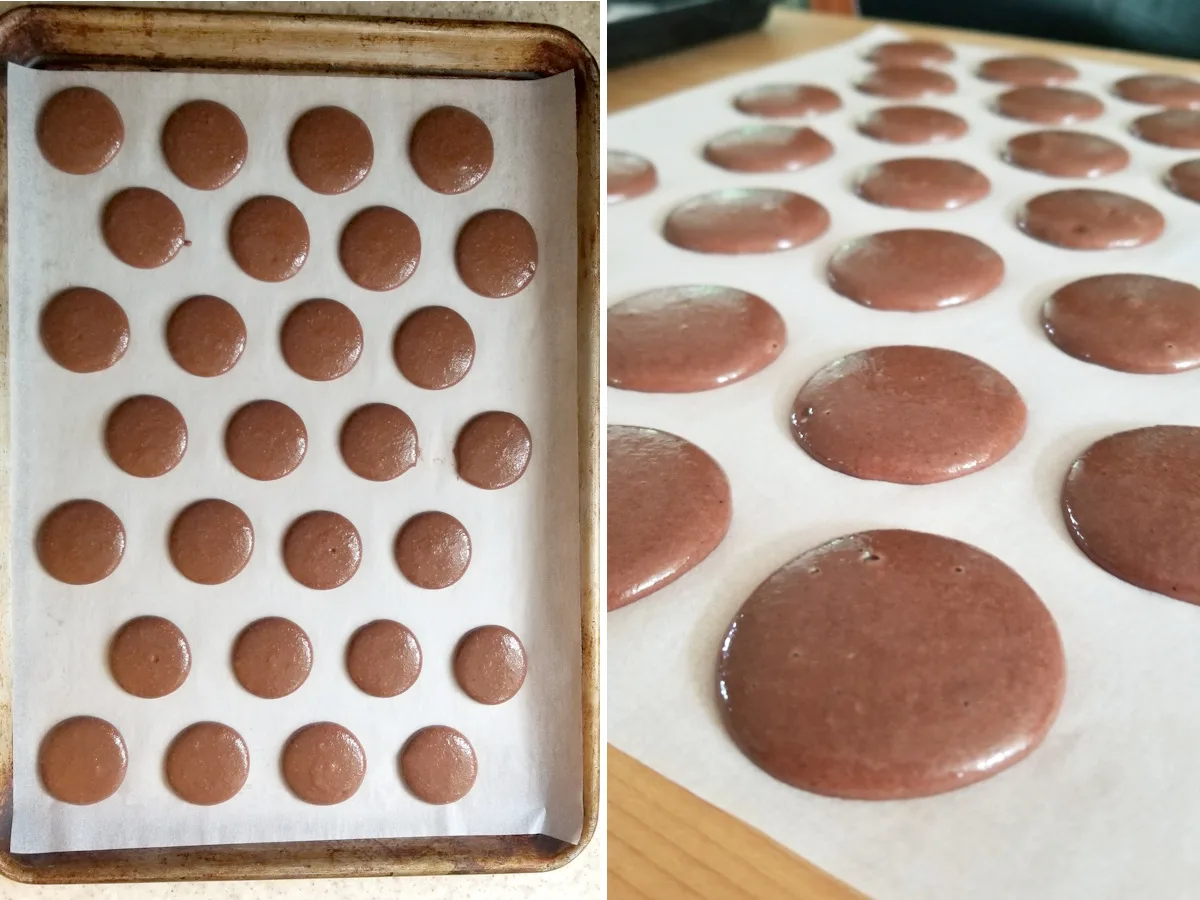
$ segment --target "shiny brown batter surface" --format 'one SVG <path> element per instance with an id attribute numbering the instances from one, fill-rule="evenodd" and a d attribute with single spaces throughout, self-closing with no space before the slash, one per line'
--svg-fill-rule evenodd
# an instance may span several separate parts
<path id="1" fill-rule="evenodd" d="M 856 239 L 838 249 L 828 262 L 827 275 L 830 286 L 840 294 L 865 306 L 887 310 L 928 311 L 978 300 L 993 291 L 1003 280 L 1005 267 L 1002 259 L 994 250 L 974 238 L 954 232 L 916 228 L 882 232 Z"/>
<path id="2" fill-rule="evenodd" d="M 126 399 L 114 408 L 107 419 L 105 429 L 105 444 L 109 456 L 116 465 L 128 474 L 143 478 L 158 477 L 170 471 L 182 460 L 188 444 L 188 430 L 183 416 L 175 406 L 163 398 L 150 395 L 140 395 Z"/>
<path id="3" fill-rule="evenodd" d="M 199 190 L 214 190 L 228 183 L 239 172 L 247 157 L 248 141 L 245 129 L 239 117 L 226 106 L 211 100 L 197 100 L 185 103 L 174 110 L 165 123 L 161 138 L 163 156 L 172 172 L 186 185 Z"/>
<path id="4" fill-rule="evenodd" d="M 526 676 L 527 664 L 525 649 L 517 635 L 508 629 L 497 625 L 486 625 L 471 630 L 458 643 L 454 658 L 454 669 L 456 680 L 465 693 L 478 702 L 489 705 L 501 704 L 515 696 L 523 684 Z"/>
<path id="5" fill-rule="evenodd" d="M 477 759 L 473 747 L 461 732 L 447 726 L 435 725 L 420 729 L 409 738 L 400 752 L 399 766 L 402 777 L 409 790 L 419 799 L 429 804 L 446 804 L 455 802 L 465 796 L 473 787 L 477 776 Z"/>
<path id="6" fill-rule="evenodd" d="M 73 287 L 56 294 L 43 309 L 39 323 L 39 331 L 43 346 L 54 361 L 68 370 L 79 373 L 97 372 L 112 366 L 121 359 L 127 350 L 130 338 L 129 321 L 122 307 L 107 294 L 91 288 Z"/>
<path id="7" fill-rule="evenodd" d="M 1057 59 L 1035 56 L 1008 56 L 989 59 L 982 63 L 977 70 L 978 76 L 985 80 L 1019 86 L 1056 86 L 1068 83 L 1078 78 L 1080 72 L 1072 66 Z"/>
<path id="8" fill-rule="evenodd" d="M 953 94 L 957 88 L 955 80 L 949 75 L 935 69 L 920 66 L 886 65 L 875 69 L 859 79 L 855 86 L 861 93 L 892 99 L 918 99 Z"/>
<path id="9" fill-rule="evenodd" d="M 642 427 L 612 425 L 608 426 L 607 474 L 608 552 L 607 556 L 608 610 L 614 610 L 642 598 L 671 583 L 700 563 L 720 544 L 728 529 L 732 511 L 730 486 L 721 466 L 699 447 L 673 434 Z"/>
<path id="10" fill-rule="evenodd" d="M 316 381 L 331 381 L 348 373 L 359 360 L 363 347 L 363 330 L 357 317 L 347 306 L 332 299 L 312 299 L 299 304 L 288 315 L 281 328 L 280 345 L 285 360 L 290 368 L 303 377 Z"/>
<path id="11" fill-rule="evenodd" d="M 237 309 L 227 302 L 214 296 L 200 295 L 185 300 L 175 309 L 167 323 L 166 336 L 168 349 L 176 363 L 187 372 L 202 377 L 214 377 L 230 370 L 240 359 L 246 345 L 246 326 Z"/>
<path id="12" fill-rule="evenodd" d="M 494 148 L 491 133 L 484 121 L 468 110 L 453 106 L 442 106 L 430 110 L 422 115 L 415 125 L 409 141 L 409 157 L 418 176 L 428 187 L 442 194 L 458 194 L 470 190 L 481 182 L 489 172 L 493 162 Z"/>
<path id="13" fill-rule="evenodd" d="M 805 118 L 829 113 L 842 108 L 842 101 L 836 93 L 822 86 L 806 84 L 766 84 L 742 91 L 734 98 L 734 106 L 743 113 L 768 118 Z"/>
<path id="14" fill-rule="evenodd" d="M 1010 453 L 1024 434 L 1027 410 L 1015 387 L 998 371 L 970 356 L 939 348 L 912 346 L 887 346 L 852 353 L 823 367 L 802 387 L 793 404 L 792 431 L 801 448 L 821 464 L 854 477 L 905 484 L 928 484 L 964 476 L 988 467 Z"/>
<path id="15" fill-rule="evenodd" d="M 39 748 L 38 763 L 39 777 L 46 792 L 59 801 L 75 805 L 90 805 L 106 799 L 119 789 L 125 776 L 127 764 L 127 752 L 124 740 L 119 731 L 107 721 L 89 716 L 79 716 L 59 721 L 43 738 Z"/>
<path id="16" fill-rule="evenodd" d="M 1163 425 L 1116 433 L 1089 446 L 1068 470 L 1061 496 L 1066 528 L 1080 548 L 1094 563 L 1124 581 L 1189 603 L 1200 604 L 1200 549 L 1195 538 L 1200 531 L 1200 428 Z"/>
<path id="17" fill-rule="evenodd" d="M 81 175 L 94 173 L 105 167 L 119 152 L 125 137 L 123 121 L 117 108 L 107 96 L 93 88 L 78 86 L 59 91 L 47 101 L 40 112 L 37 124 L 37 141 L 42 154 L 52 166 L 70 174 Z"/>
<path id="18" fill-rule="evenodd" d="M 1145 141 L 1164 146 L 1181 149 L 1200 149 L 1200 110 L 1192 109 L 1169 109 L 1139 117 L 1130 126 L 1131 133 Z"/>
<path id="19" fill-rule="evenodd" d="M 125 529 L 117 515 L 105 505 L 93 500 L 78 499 L 66 502 L 53 509 L 42 521 L 36 537 L 36 549 L 39 560 L 46 572 L 59 581 L 75 585 L 91 584 L 104 579 L 116 569 L 122 558 L 126 543 Z"/>
<path id="20" fill-rule="evenodd" d="M 1020 761 L 1037 747 L 1055 721 L 1067 678 L 1062 645 L 1053 617 L 1033 590 L 1005 563 L 968 544 L 932 534 L 885 529 L 841 537 L 794 558 L 759 585 L 739 610 L 721 646 L 718 667 L 719 706 L 729 735 L 751 761 L 784 783 L 818 794 L 855 799 L 882 800 L 928 796 L 960 788 L 992 776 Z"/>
<path id="21" fill-rule="evenodd" d="M 1152 242 L 1160 236 L 1165 226 L 1165 219 L 1158 210 L 1144 202 L 1124 194 L 1092 189 L 1069 189 L 1042 194 L 1028 201 L 1018 214 L 1017 223 L 1019 228 L 1031 237 L 1066 249 L 1085 250 L 1099 250 L 1137 247 Z"/>
<path id="22" fill-rule="evenodd" d="M 862 172 L 855 183 L 855 191 L 861 198 L 877 205 L 916 211 L 935 211 L 956 209 L 979 201 L 991 192 L 989 179 L 972 166 L 952 160 L 926 157 L 910 157 L 888 160 L 871 166 Z"/>
<path id="23" fill-rule="evenodd" d="M 859 132 L 876 140 L 888 143 L 909 144 L 939 143 L 956 139 L 966 134 L 968 128 L 967 121 L 955 114 L 938 108 L 915 105 L 896 105 L 879 108 L 866 115 L 858 124 Z"/>
<path id="24" fill-rule="evenodd" d="M 290 473 L 301 463 L 305 455 L 308 441 L 307 432 L 302 419 L 288 405 L 272 400 L 257 400 L 243 406 L 234 413 L 226 427 L 225 446 L 227 455 L 232 465 L 247 476 L 262 481 L 276 480 Z"/>
<path id="25" fill-rule="evenodd" d="M 373 403 L 359 407 L 345 421 L 340 436 L 340 448 L 343 459 L 351 470 L 361 477 L 375 481 L 388 481 L 401 475 L 417 463 L 419 452 L 417 431 L 410 417 L 397 407 L 382 403 Z"/>
<path id="26" fill-rule="evenodd" d="M 284 538 L 283 553 L 285 565 L 292 577 L 305 586 L 317 590 L 328 590 L 346 583 L 358 570 L 362 556 L 362 542 L 358 531 L 348 519 L 337 513 L 329 511 L 312 511 L 293 521 Z"/>
<path id="27" fill-rule="evenodd" d="M 509 297 L 522 291 L 533 280 L 538 264 L 538 242 L 531 224 L 520 214 L 508 209 L 490 209 L 476 214 L 463 226 L 458 236 L 455 251 L 456 267 L 465 285 L 477 294 L 492 298 Z"/>
<path id="28" fill-rule="evenodd" d="M 166 195 L 149 188 L 136 187 L 122 190 L 112 196 L 103 210 L 101 226 L 105 242 L 113 254 L 123 262 L 135 268 L 148 269 L 160 267 L 173 259 L 188 242 L 185 237 L 185 224 L 180 210 Z"/>
<path id="29" fill-rule="evenodd" d="M 457 582 L 465 572 L 471 560 L 471 542 L 468 532 L 459 520 L 443 511 L 429 511 L 411 517 L 398 532 L 394 548 L 395 559 L 400 570 L 407 580 L 416 586 L 428 589 L 440 589 Z"/>
<path id="30" fill-rule="evenodd" d="M 347 672 L 356 686 L 369 695 L 384 698 L 397 696 L 410 688 L 418 678 L 422 665 L 421 649 L 415 636 L 406 626 L 394 621 L 381 619 L 369 623 L 356 630 L 347 647 L 346 658 Z"/>
<path id="31" fill-rule="evenodd" d="M 1046 125 L 1063 125 L 1091 120 L 1100 116 L 1104 110 L 1104 104 L 1092 95 L 1070 89 L 1038 86 L 1016 87 L 998 96 L 995 101 L 995 110 L 1005 117 Z"/>
<path id="32" fill-rule="evenodd" d="M 159 698 L 172 693 L 182 685 L 190 672 L 191 650 L 184 634 L 175 624 L 164 618 L 153 616 L 142 616 L 127 621 L 116 633 L 109 646 L 108 661 L 111 674 L 120 687 L 129 694 L 142 698 Z"/>
<path id="33" fill-rule="evenodd" d="M 829 213 L 823 206 L 810 198 L 790 191 L 758 188 L 729 188 L 695 197 L 675 207 L 667 217 L 663 232 L 667 241 L 684 249 L 702 253 L 727 254 L 762 253 L 789 249 L 807 244 L 825 232 L 829 226 Z"/>
<path id="34" fill-rule="evenodd" d="M 1043 325 L 1048 336 L 1063 351 L 1079 359 L 1120 371 L 1144 374 L 1164 374 L 1200 367 L 1200 290 L 1190 284 L 1146 274 L 1110 274 L 1083 278 L 1059 288 L 1047 301 L 1043 309 Z"/>
<path id="35" fill-rule="evenodd" d="M 304 630 L 287 618 L 269 617 L 252 622 L 239 635 L 232 650 L 232 667 L 238 682 L 250 693 L 265 699 L 277 699 L 293 693 L 305 682 L 311 670 L 313 658 L 312 644 Z"/>
<path id="36" fill-rule="evenodd" d="M 229 726 L 215 722 L 199 722 L 188 727 L 179 733 L 168 748 L 164 763 L 164 773 L 171 790 L 181 799 L 193 804 L 206 806 L 220 804 L 232 798 L 241 790 L 248 776 L 250 760 L 247 746 L 241 735 Z"/>
<path id="37" fill-rule="evenodd" d="M 1115 82 L 1114 93 L 1127 100 L 1148 105 L 1179 109 L 1200 109 L 1200 82 L 1185 77 L 1173 75 L 1142 75 L 1128 77 Z"/>
<path id="38" fill-rule="evenodd" d="M 1175 165 L 1169 170 L 1164 180 L 1167 186 L 1177 194 L 1193 201 L 1200 202 L 1200 159 L 1183 161 Z"/>
<path id="39" fill-rule="evenodd" d="M 922 40 L 885 42 L 873 48 L 867 56 L 867 60 L 877 65 L 938 66 L 953 62 L 956 57 L 954 51 L 947 45 L 939 42 Z"/>
<path id="40" fill-rule="evenodd" d="M 731 171 L 744 172 L 789 172 L 802 170 L 823 161 L 833 154 L 835 148 L 826 138 L 812 128 L 799 128 L 774 124 L 757 124 L 744 126 L 724 133 L 709 141 L 704 150 L 704 156 L 709 162 Z"/>
<path id="41" fill-rule="evenodd" d="M 249 561 L 254 548 L 254 532 L 250 519 L 240 507 L 222 499 L 204 499 L 189 505 L 175 518 L 168 540 L 169 553 L 176 568 L 185 577 L 196 583 L 208 585 L 223 584 L 238 575 Z"/>
<path id="42" fill-rule="evenodd" d="M 747 378 L 773 363 L 787 343 L 785 323 L 776 309 L 760 297 L 734 288 L 692 285 L 655 289 L 626 299 L 608 308 L 608 385 L 629 390 L 676 393 L 709 390 Z"/>
<path id="43" fill-rule="evenodd" d="M 307 111 L 293 124 L 288 143 L 288 154 L 293 171 L 302 183 L 315 192 L 323 194 L 341 194 L 357 186 L 367 175 L 373 163 L 373 140 L 368 126 L 354 113 L 336 106 L 322 106 Z"/>
<path id="44" fill-rule="evenodd" d="M 393 345 L 394 359 L 402 375 L 411 383 L 428 390 L 440 390 L 453 386 L 462 380 L 470 370 L 476 351 L 475 336 L 468 322 L 458 313 L 452 309 L 440 306 L 429 306 L 417 310 L 407 317 L 397 330 Z"/>
<path id="45" fill-rule="evenodd" d="M 330 722 L 321 722 L 305 726 L 291 736 L 284 748 L 281 761 L 281 767 L 284 779 L 292 793 L 305 802 L 316 805 L 332 805 L 345 801 L 355 794 L 361 785 L 366 772 L 366 756 L 361 744 L 352 732 L 340 725 Z"/>
<path id="46" fill-rule="evenodd" d="M 657 172 L 653 164 L 648 160 L 631 152 L 609 149 L 606 157 L 607 177 L 607 202 L 612 203 L 635 198 L 647 194 L 656 188 L 658 184 Z"/>
<path id="47" fill-rule="evenodd" d="M 308 257 L 310 242 L 309 230 L 303 215 L 297 207 L 286 199 L 275 196 L 258 196 L 247 201 L 240 206 L 231 219 L 228 238 L 230 251 L 239 267 L 247 274 L 258 280 L 268 282 L 282 282 L 298 274 Z"/>
<path id="48" fill-rule="evenodd" d="M 421 237 L 416 223 L 405 213 L 387 206 L 372 206 L 356 214 L 345 227 L 340 238 L 339 253 L 341 264 L 348 277 L 359 286 L 372 291 L 388 291 L 406 283 L 416 270 L 421 256 Z"/>
<path id="49" fill-rule="evenodd" d="M 1042 130 L 1015 136 L 1009 140 L 1001 156 L 1005 161 L 1018 167 L 1052 176 L 1075 178 L 1081 177 L 1094 178 L 1125 169 L 1130 162 L 1130 154 L 1123 146 L 1100 136 L 1080 131 Z"/>
<path id="50" fill-rule="evenodd" d="M 532 440 L 528 428 L 520 418 L 510 412 L 490 411 L 475 416 L 465 424 L 459 433 L 455 445 L 455 460 L 459 477 L 476 487 L 493 490 L 510 486 L 521 478 L 529 463 L 532 452 Z"/>

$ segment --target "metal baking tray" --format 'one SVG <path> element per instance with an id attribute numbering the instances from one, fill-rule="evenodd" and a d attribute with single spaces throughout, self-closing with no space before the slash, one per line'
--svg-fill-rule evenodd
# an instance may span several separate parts
<path id="1" fill-rule="evenodd" d="M 539 79 L 572 70 L 575 79 L 578 174 L 578 241 L 577 327 L 581 590 L 579 600 L 582 652 L 583 828 L 580 843 L 572 845 L 545 835 L 517 835 L 275 843 L 36 854 L 11 854 L 12 790 L 11 595 L 6 588 L 0 595 L 0 874 L 21 882 L 54 883 L 417 875 L 546 871 L 567 864 L 588 843 L 596 827 L 599 796 L 599 76 L 596 62 L 578 39 L 560 28 L 531 24 L 243 13 L 57 5 L 19 7 L 0 17 L 0 56 L 4 61 L 39 68 L 254 73 Z M 0 307 L 0 348 L 7 347 L 7 158 L 0 166 L 3 199 L 0 277 L 5 279 L 5 301 Z M 8 582 L 7 528 L 10 498 L 4 488 L 0 494 L 0 578 Z M 9 426 L 7 414 L 0 418 L 0 475 L 7 486 Z M 7 359 L 0 379 L 0 404 L 9 407 Z M 7 136 L 6 102 L 0 112 Z"/>

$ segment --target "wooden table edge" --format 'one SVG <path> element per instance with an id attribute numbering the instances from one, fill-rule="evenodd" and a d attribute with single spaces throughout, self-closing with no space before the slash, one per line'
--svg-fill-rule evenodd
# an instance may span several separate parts
<path id="1" fill-rule="evenodd" d="M 610 744 L 607 755 L 608 791 L 608 871 L 610 900 L 669 900 L 693 897 L 708 900 L 861 900 L 865 896 L 742 821 L 703 800 Z"/>

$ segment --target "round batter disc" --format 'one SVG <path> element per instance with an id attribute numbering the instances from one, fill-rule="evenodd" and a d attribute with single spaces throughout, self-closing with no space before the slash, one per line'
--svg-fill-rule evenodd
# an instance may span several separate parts
<path id="1" fill-rule="evenodd" d="M 1016 388 L 998 371 L 972 357 L 946 349 L 916 346 L 887 346 L 852 353 L 823 367 L 802 387 L 793 404 L 792 427 L 795 439 L 810 456 L 831 469 L 859 478 L 906 484 L 928 484 L 964 476 L 988 467 L 1008 455 L 1024 434 L 1027 410 Z"/>
<path id="2" fill-rule="evenodd" d="M 884 161 L 869 167 L 860 174 L 855 185 L 855 191 L 861 198 L 877 205 L 916 211 L 939 211 L 957 209 L 981 200 L 990 193 L 991 186 L 988 178 L 972 166 L 952 160 L 926 157 L 911 157 Z"/>
<path id="3" fill-rule="evenodd" d="M 1042 313 L 1043 326 L 1051 341 L 1063 351 L 1079 359 L 1120 371 L 1143 374 L 1165 374 L 1200 367 L 1200 290 L 1190 284 L 1147 274 L 1107 274 L 1080 279 L 1060 288 L 1047 300 Z"/>
<path id="4" fill-rule="evenodd" d="M 1014 166 L 1054 177 L 1093 178 L 1119 171 L 1127 167 L 1130 160 L 1130 153 L 1121 145 L 1100 136 L 1084 132 L 1060 130 L 1040 130 L 1019 135 L 1010 139 L 1001 155 L 1004 160 Z"/>
<path id="5" fill-rule="evenodd" d="M 968 127 L 966 120 L 951 112 L 933 107 L 914 105 L 896 105 L 877 108 L 858 123 L 859 132 L 878 141 L 889 143 L 910 144 L 938 143 L 956 139 L 967 133 Z"/>
<path id="6" fill-rule="evenodd" d="M 608 385 L 635 391 L 675 393 L 709 390 L 747 378 L 774 362 L 786 344 L 786 325 L 776 309 L 760 297 L 738 289 L 714 286 L 692 285 L 654 289 L 628 298 L 608 308 Z"/>
<path id="7" fill-rule="evenodd" d="M 1067 529 L 1077 544 L 1094 563 L 1124 581 L 1189 603 L 1200 604 L 1200 557 L 1195 536 L 1200 533 L 1200 427 L 1160 425 L 1113 434 L 1092 444 L 1069 468 L 1063 488 L 1062 506 Z"/>
<path id="8" fill-rule="evenodd" d="M 1053 86 L 1068 83 L 1078 78 L 1080 72 L 1072 66 L 1056 59 L 1036 56 L 1009 56 L 989 59 L 982 63 L 977 70 L 979 77 L 985 80 L 1019 86 Z"/>
<path id="9" fill-rule="evenodd" d="M 825 232 L 829 225 L 829 214 L 823 206 L 808 197 L 785 190 L 749 188 L 730 188 L 695 197 L 677 206 L 668 216 L 663 233 L 667 241 L 681 248 L 701 253 L 720 254 L 762 253 L 790 249 L 809 243 Z"/>
<path id="10" fill-rule="evenodd" d="M 1028 235 L 1045 243 L 1073 250 L 1102 250 L 1138 247 L 1156 240 L 1165 228 L 1165 219 L 1157 209 L 1142 201 L 1124 194 L 1092 189 L 1069 189 L 1042 194 L 1028 201 L 1018 214 L 1017 223 L 1019 228 Z"/>
<path id="11" fill-rule="evenodd" d="M 841 246 L 829 261 L 827 275 L 830 286 L 838 293 L 865 306 L 884 310 L 929 311 L 974 301 L 988 294 L 1000 284 L 1004 276 L 1004 261 L 994 250 L 974 238 L 954 232 L 930 229 L 899 229 L 861 237 Z"/>
<path id="12" fill-rule="evenodd" d="M 721 645 L 718 669 L 719 702 L 725 725 L 740 750 L 764 771 L 794 787 L 829 796 L 873 800 L 922 797 L 957 789 L 994 775 L 1020 761 L 1042 741 L 1057 715 L 1066 682 L 1063 648 L 1054 619 L 1035 592 L 1004 562 L 970 545 L 929 533 L 880 529 L 838 538 L 796 557 L 765 580 L 741 607 Z"/>
<path id="13" fill-rule="evenodd" d="M 729 483 L 719 464 L 699 447 L 677 436 L 649 428 L 609 425 L 608 430 L 608 610 L 634 602 L 671 583 L 703 561 L 720 544 L 729 526 L 732 505 Z"/>

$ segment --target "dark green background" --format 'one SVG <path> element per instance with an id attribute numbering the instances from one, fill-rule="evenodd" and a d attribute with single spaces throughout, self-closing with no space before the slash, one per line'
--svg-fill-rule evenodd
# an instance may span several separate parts
<path id="1" fill-rule="evenodd" d="M 1200 0 L 859 0 L 861 13 L 865 16 L 952 26 L 1190 58 L 1200 58 Z M 808 7 L 807 0 L 784 0 L 783 5 L 800 8 Z"/>

